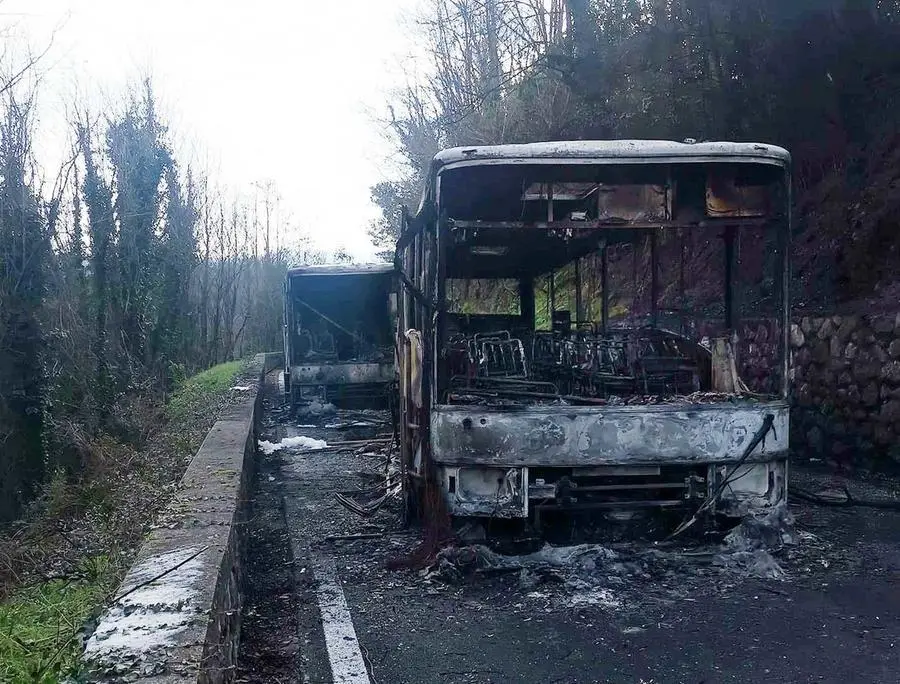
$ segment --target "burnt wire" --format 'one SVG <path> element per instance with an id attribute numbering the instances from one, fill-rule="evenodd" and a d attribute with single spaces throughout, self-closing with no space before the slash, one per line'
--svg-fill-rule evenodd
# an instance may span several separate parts
<path id="1" fill-rule="evenodd" d="M 736 494 L 735 493 L 731 485 L 749 475 L 752 471 L 748 469 L 747 471 L 736 477 L 733 477 L 727 481 L 727 486 L 729 490 L 732 494 Z"/>
<path id="2" fill-rule="evenodd" d="M 713 506 L 718 500 L 725 488 L 738 479 L 733 477 L 736 472 L 746 461 L 752 452 L 774 426 L 774 414 L 767 414 L 764 418 L 762 426 L 757 431 L 738 460 L 713 493 L 697 510 L 692 516 L 681 523 L 666 539 L 672 539 L 685 531 L 693 525 L 703 513 Z"/>

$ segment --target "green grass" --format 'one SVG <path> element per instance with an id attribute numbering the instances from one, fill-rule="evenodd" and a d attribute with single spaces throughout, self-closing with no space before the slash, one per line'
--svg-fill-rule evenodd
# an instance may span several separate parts
<path id="1" fill-rule="evenodd" d="M 206 406 L 212 396 L 225 392 L 232 385 L 245 364 L 242 360 L 220 364 L 187 379 L 178 386 L 172 396 L 166 408 L 166 415 L 171 420 L 182 420 L 191 416 L 198 410 Z"/>
<path id="2" fill-rule="evenodd" d="M 82 563 L 77 580 L 49 580 L 33 586 L 17 589 L 0 604 L 0 682 L 12 684 L 52 684 L 68 677 L 77 677 L 80 672 L 81 639 L 79 635 L 83 626 L 114 587 L 118 579 L 117 573 L 104 555 L 88 559 Z"/>

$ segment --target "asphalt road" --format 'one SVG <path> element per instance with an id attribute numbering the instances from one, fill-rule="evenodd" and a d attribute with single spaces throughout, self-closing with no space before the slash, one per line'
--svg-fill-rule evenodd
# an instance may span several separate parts
<path id="1" fill-rule="evenodd" d="M 286 448 L 262 458 L 260 505 L 280 515 L 289 544 L 293 576 L 292 594 L 279 604 L 298 614 L 271 620 L 252 645 L 253 663 L 266 662 L 265 648 L 272 647 L 282 670 L 258 675 L 244 668 L 240 681 L 367 682 L 386 684 L 433 682 L 657 682 L 900 682 L 900 513 L 875 509 L 790 506 L 797 520 L 798 542 L 773 554 L 784 574 L 780 579 L 760 579 L 746 565 L 717 562 L 694 547 L 657 556 L 638 545 L 616 548 L 613 559 L 596 557 L 573 570 L 557 567 L 548 572 L 484 572 L 465 568 L 437 573 L 419 569 L 387 570 L 386 563 L 407 558 L 421 540 L 418 531 L 402 530 L 390 504 L 365 519 L 340 506 L 333 494 L 371 484 L 382 469 L 384 445 L 374 448 L 319 451 Z M 290 419 L 282 412 L 269 415 L 267 436 L 273 441 L 298 435 L 343 442 L 368 428 L 325 429 L 325 425 L 352 422 L 339 415 Z M 891 481 L 849 480 L 850 488 L 880 496 L 900 495 Z M 836 482 L 832 474 L 794 467 L 794 478 L 813 488 Z M 251 625 L 273 602 L 256 601 Z M 334 535 L 379 535 L 372 538 L 341 540 Z M 285 658 L 285 644 L 294 649 L 293 658 Z"/>

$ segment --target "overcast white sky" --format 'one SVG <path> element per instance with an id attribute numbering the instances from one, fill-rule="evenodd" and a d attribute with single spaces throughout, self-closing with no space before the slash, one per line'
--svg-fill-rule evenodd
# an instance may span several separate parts
<path id="1" fill-rule="evenodd" d="M 382 161 L 391 151 L 373 120 L 373 113 L 382 109 L 389 90 L 401 81 L 398 56 L 406 51 L 400 17 L 416 0 L 118 0 L 3 0 L 0 5 L 3 24 L 15 23 L 36 50 L 45 47 L 55 30 L 52 49 L 42 63 L 44 84 L 40 91 L 40 151 L 55 145 L 54 136 L 64 134 L 66 109 L 77 95 L 101 108 L 144 74 L 151 74 L 163 109 L 180 139 L 191 144 L 194 153 L 207 159 L 229 186 L 249 189 L 254 182 L 273 180 L 292 216 L 318 245 L 328 248 L 344 246 L 360 258 L 372 255 L 365 228 L 376 212 L 369 199 L 369 187 L 389 171 Z"/>

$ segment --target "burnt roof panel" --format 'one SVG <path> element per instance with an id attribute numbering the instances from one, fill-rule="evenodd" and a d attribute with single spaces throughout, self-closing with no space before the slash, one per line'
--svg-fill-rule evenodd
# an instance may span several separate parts
<path id="1" fill-rule="evenodd" d="M 391 263 L 370 263 L 368 264 L 321 264 L 300 266 L 288 269 L 288 277 L 303 276 L 357 275 L 370 275 L 387 274 L 393 272 L 394 268 Z"/>
<path id="2" fill-rule="evenodd" d="M 564 162 L 568 160 L 615 160 L 630 161 L 677 160 L 686 162 L 713 159 L 725 161 L 755 160 L 786 166 L 790 164 L 790 154 L 783 148 L 769 144 L 749 142 L 680 142 L 661 140 L 594 140 L 590 141 L 559 141 L 487 146 L 455 147 L 441 151 L 434 158 L 434 165 L 438 168 L 463 163 L 518 163 L 548 160 Z"/>

